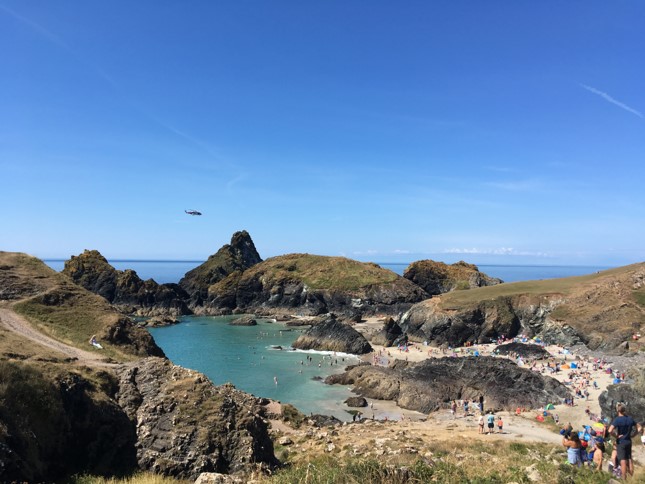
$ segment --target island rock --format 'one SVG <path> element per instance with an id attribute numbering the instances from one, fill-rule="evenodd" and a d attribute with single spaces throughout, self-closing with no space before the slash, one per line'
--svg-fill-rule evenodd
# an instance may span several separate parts
<path id="1" fill-rule="evenodd" d="M 305 350 L 312 349 L 322 351 L 330 351 L 354 354 L 364 354 L 372 352 L 372 348 L 363 335 L 350 326 L 340 322 L 331 316 L 325 321 L 309 328 L 303 335 L 299 336 L 292 345 L 293 348 Z"/>

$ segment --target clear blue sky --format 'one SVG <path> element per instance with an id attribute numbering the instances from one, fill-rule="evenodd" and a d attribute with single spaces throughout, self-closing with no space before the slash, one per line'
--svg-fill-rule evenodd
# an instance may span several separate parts
<path id="1" fill-rule="evenodd" d="M 449 261 L 552 264 L 623 264 L 645 260 L 645 6 L 643 1 L 332 1 L 196 1 L 0 0 L 0 250 L 20 251 L 46 258 L 66 258 L 87 248 L 100 250 L 107 258 L 206 259 L 240 229 L 248 229 L 263 257 L 295 252 L 345 256 L 361 260 L 408 261 L 426 258 Z M 201 209 L 203 217 L 186 216 L 184 209 Z"/>

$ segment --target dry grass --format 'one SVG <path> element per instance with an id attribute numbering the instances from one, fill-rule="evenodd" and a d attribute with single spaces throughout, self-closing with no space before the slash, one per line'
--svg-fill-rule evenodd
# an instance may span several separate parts
<path id="1" fill-rule="evenodd" d="M 180 480 L 175 478 L 163 476 L 151 473 L 139 473 L 126 478 L 110 478 L 91 476 L 76 476 L 70 481 L 74 484 L 188 484 L 194 482 L 189 480 Z"/>
<path id="2" fill-rule="evenodd" d="M 271 258 L 247 270 L 243 275 L 243 279 L 251 278 L 260 273 L 265 280 L 273 282 L 293 280 L 302 281 L 312 289 L 333 290 L 354 290 L 371 285 L 394 282 L 400 276 L 373 263 L 364 263 L 341 257 L 331 257 L 306 254 L 289 254 L 282 256 Z"/>

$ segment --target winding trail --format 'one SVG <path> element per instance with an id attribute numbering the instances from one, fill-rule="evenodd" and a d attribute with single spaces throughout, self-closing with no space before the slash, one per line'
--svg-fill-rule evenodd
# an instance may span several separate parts
<path id="1" fill-rule="evenodd" d="M 58 341 L 44 334 L 36 329 L 24 318 L 11 309 L 6 307 L 0 307 L 0 325 L 13 332 L 42 346 L 59 352 L 70 358 L 74 358 L 78 364 L 99 367 L 116 367 L 120 365 L 107 362 L 102 355 L 77 348 Z"/>

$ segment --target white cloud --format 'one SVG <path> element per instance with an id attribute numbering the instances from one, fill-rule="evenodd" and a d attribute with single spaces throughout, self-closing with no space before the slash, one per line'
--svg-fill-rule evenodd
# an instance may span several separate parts
<path id="1" fill-rule="evenodd" d="M 451 248 L 443 250 L 442 253 L 455 254 L 466 254 L 491 255 L 525 256 L 544 257 L 550 257 L 550 254 L 545 252 L 533 251 L 519 251 L 513 248 L 507 247 L 502 247 L 498 248 Z"/>
<path id="2" fill-rule="evenodd" d="M 593 87 L 584 84 L 580 84 L 581 87 L 601 97 L 607 101 L 635 115 L 641 118 L 644 117 L 642 113 L 633 108 L 617 100 L 608 94 Z"/>

